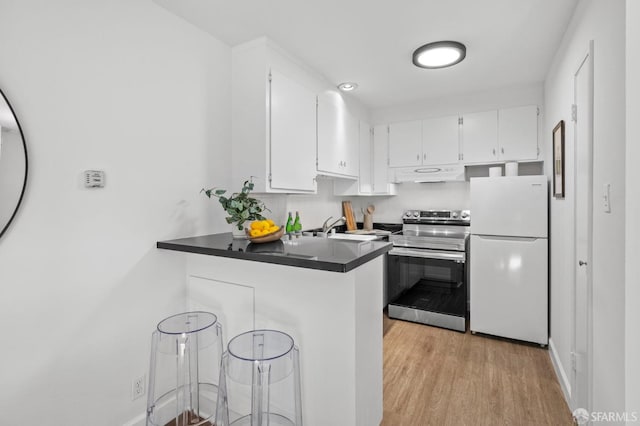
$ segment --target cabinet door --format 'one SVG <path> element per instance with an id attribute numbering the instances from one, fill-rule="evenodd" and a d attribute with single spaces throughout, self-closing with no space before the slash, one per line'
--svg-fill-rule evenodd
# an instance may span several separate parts
<path id="1" fill-rule="evenodd" d="M 317 104 L 317 170 L 332 173 L 340 173 L 342 158 L 344 154 L 343 148 L 339 142 L 341 137 L 338 125 L 340 121 L 337 103 L 336 94 L 330 91 L 326 91 L 318 95 Z"/>
<path id="2" fill-rule="evenodd" d="M 373 193 L 380 194 L 386 193 L 388 190 L 388 161 L 389 131 L 387 125 L 379 125 L 374 127 L 373 133 L 372 156 L 372 171 Z"/>
<path id="3" fill-rule="evenodd" d="M 534 160 L 538 158 L 538 138 L 537 129 L 538 111 L 537 106 L 533 105 L 499 110 L 498 125 L 498 138 L 500 150 L 500 159 L 505 161 L 512 160 Z"/>
<path id="4" fill-rule="evenodd" d="M 372 192 L 372 152 L 371 127 L 368 123 L 360 122 L 359 125 L 359 191 L 364 194 L 368 194 Z"/>
<path id="5" fill-rule="evenodd" d="M 316 140 L 316 96 L 312 91 L 281 73 L 273 70 L 270 85 L 270 153 L 269 157 L 270 171 L 270 185 L 272 189 L 284 190 L 307 191 L 312 192 L 316 190 L 315 144 Z"/>
<path id="6" fill-rule="evenodd" d="M 422 164 L 427 165 L 437 165 L 457 163 L 459 159 L 459 118 L 457 115 L 444 117 L 428 119 L 422 122 L 422 149 L 423 155 Z"/>
<path id="7" fill-rule="evenodd" d="M 318 171 L 342 175 L 357 176 L 358 170 L 358 122 L 348 110 L 341 96 L 337 91 L 327 90 L 318 95 L 317 114 L 317 167 Z"/>
<path id="8" fill-rule="evenodd" d="M 463 160 L 466 163 L 473 163 L 492 162 L 498 160 L 498 129 L 497 110 L 467 114 L 463 115 L 462 132 Z"/>
<path id="9" fill-rule="evenodd" d="M 412 121 L 410 122 L 394 123 L 389 125 L 389 166 L 394 167 L 399 167 L 421 165 L 422 151 L 422 121 Z"/>
<path id="10" fill-rule="evenodd" d="M 359 120 L 353 115 L 349 111 L 345 111 L 344 115 L 345 129 L 344 152 L 343 165 L 343 169 L 342 173 L 352 176 L 359 176 L 359 152 L 360 124 Z"/>

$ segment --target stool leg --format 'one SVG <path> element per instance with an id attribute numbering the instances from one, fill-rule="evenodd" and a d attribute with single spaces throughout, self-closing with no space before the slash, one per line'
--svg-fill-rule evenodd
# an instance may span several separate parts
<path id="1" fill-rule="evenodd" d="M 156 356 L 158 344 L 159 333 L 157 330 L 152 333 L 150 362 L 149 373 L 149 377 L 147 391 L 148 391 L 147 398 L 146 422 L 146 426 L 152 426 L 152 420 L 155 408 L 155 391 L 156 369 Z"/>
<path id="2" fill-rule="evenodd" d="M 252 407 L 251 426 L 269 426 L 269 396 L 270 374 L 271 364 L 255 361 L 253 371 L 252 400 Z"/>
<path id="3" fill-rule="evenodd" d="M 298 348 L 294 346 L 292 351 L 294 370 L 294 387 L 295 409 L 295 426 L 303 426 L 302 417 L 301 390 L 300 368 L 299 359 L 299 352 Z"/>
<path id="4" fill-rule="evenodd" d="M 222 356 L 220 367 L 220 374 L 218 386 L 218 391 L 216 409 L 216 426 L 229 426 L 229 413 L 227 393 L 226 378 L 228 356 L 228 352 L 224 352 Z"/>

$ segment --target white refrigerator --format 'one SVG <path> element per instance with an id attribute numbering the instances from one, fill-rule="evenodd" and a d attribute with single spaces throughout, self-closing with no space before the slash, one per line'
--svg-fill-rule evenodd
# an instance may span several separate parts
<path id="1" fill-rule="evenodd" d="M 470 276 L 470 331 L 548 345 L 548 186 L 546 176 L 515 176 L 505 177 L 472 178 L 470 183 L 471 237 L 469 252 Z"/>

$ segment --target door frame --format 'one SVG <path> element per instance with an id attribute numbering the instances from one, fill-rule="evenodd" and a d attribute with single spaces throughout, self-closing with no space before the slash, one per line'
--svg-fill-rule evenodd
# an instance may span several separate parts
<path id="1" fill-rule="evenodd" d="M 587 108 L 588 125 L 589 131 L 586 141 L 579 146 L 577 136 L 577 121 L 572 116 L 574 147 L 574 182 L 573 186 L 574 192 L 574 235 L 573 248 L 574 266 L 573 270 L 574 298 L 574 320 L 572 350 L 573 364 L 582 363 L 587 385 L 586 396 L 586 401 L 576 401 L 577 394 L 576 387 L 578 380 L 578 368 L 574 368 L 571 384 L 572 388 L 571 403 L 573 409 L 582 408 L 590 412 L 593 406 L 593 281 L 592 277 L 593 245 L 593 216 L 594 212 L 593 181 L 593 130 L 594 108 L 594 41 L 590 39 L 588 51 L 580 59 L 573 75 L 574 84 L 573 103 L 577 105 L 577 75 L 586 64 L 589 73 L 588 78 L 589 90 Z M 587 247 L 586 306 L 584 310 L 587 318 L 578 318 L 577 300 L 576 296 L 578 291 L 578 278 L 577 274 L 578 262 L 583 259 L 578 259 L 577 245 L 578 233 L 577 224 L 578 207 L 577 203 L 578 183 L 578 153 L 581 148 L 587 149 L 588 158 L 586 164 L 588 173 L 587 182 L 587 188 L 583 188 L 587 193 L 587 201 L 588 209 L 586 213 L 587 230 L 586 241 Z M 576 354 L 576 344 L 578 324 L 579 320 L 586 321 L 586 350 L 585 359 L 581 360 Z"/>

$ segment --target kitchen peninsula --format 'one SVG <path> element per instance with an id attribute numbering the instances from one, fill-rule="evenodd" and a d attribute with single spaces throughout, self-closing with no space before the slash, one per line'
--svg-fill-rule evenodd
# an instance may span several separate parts
<path id="1" fill-rule="evenodd" d="M 254 244 L 242 239 L 233 239 L 230 233 L 157 242 L 157 248 L 183 252 L 186 260 L 188 310 L 209 310 L 216 314 L 223 325 L 225 341 L 249 329 L 276 329 L 291 335 L 300 349 L 303 417 L 306 426 L 334 424 L 377 425 L 382 421 L 382 308 L 384 265 L 384 254 L 392 248 L 390 243 L 378 241 L 355 241 L 301 236 L 284 238 L 270 243 Z"/>

